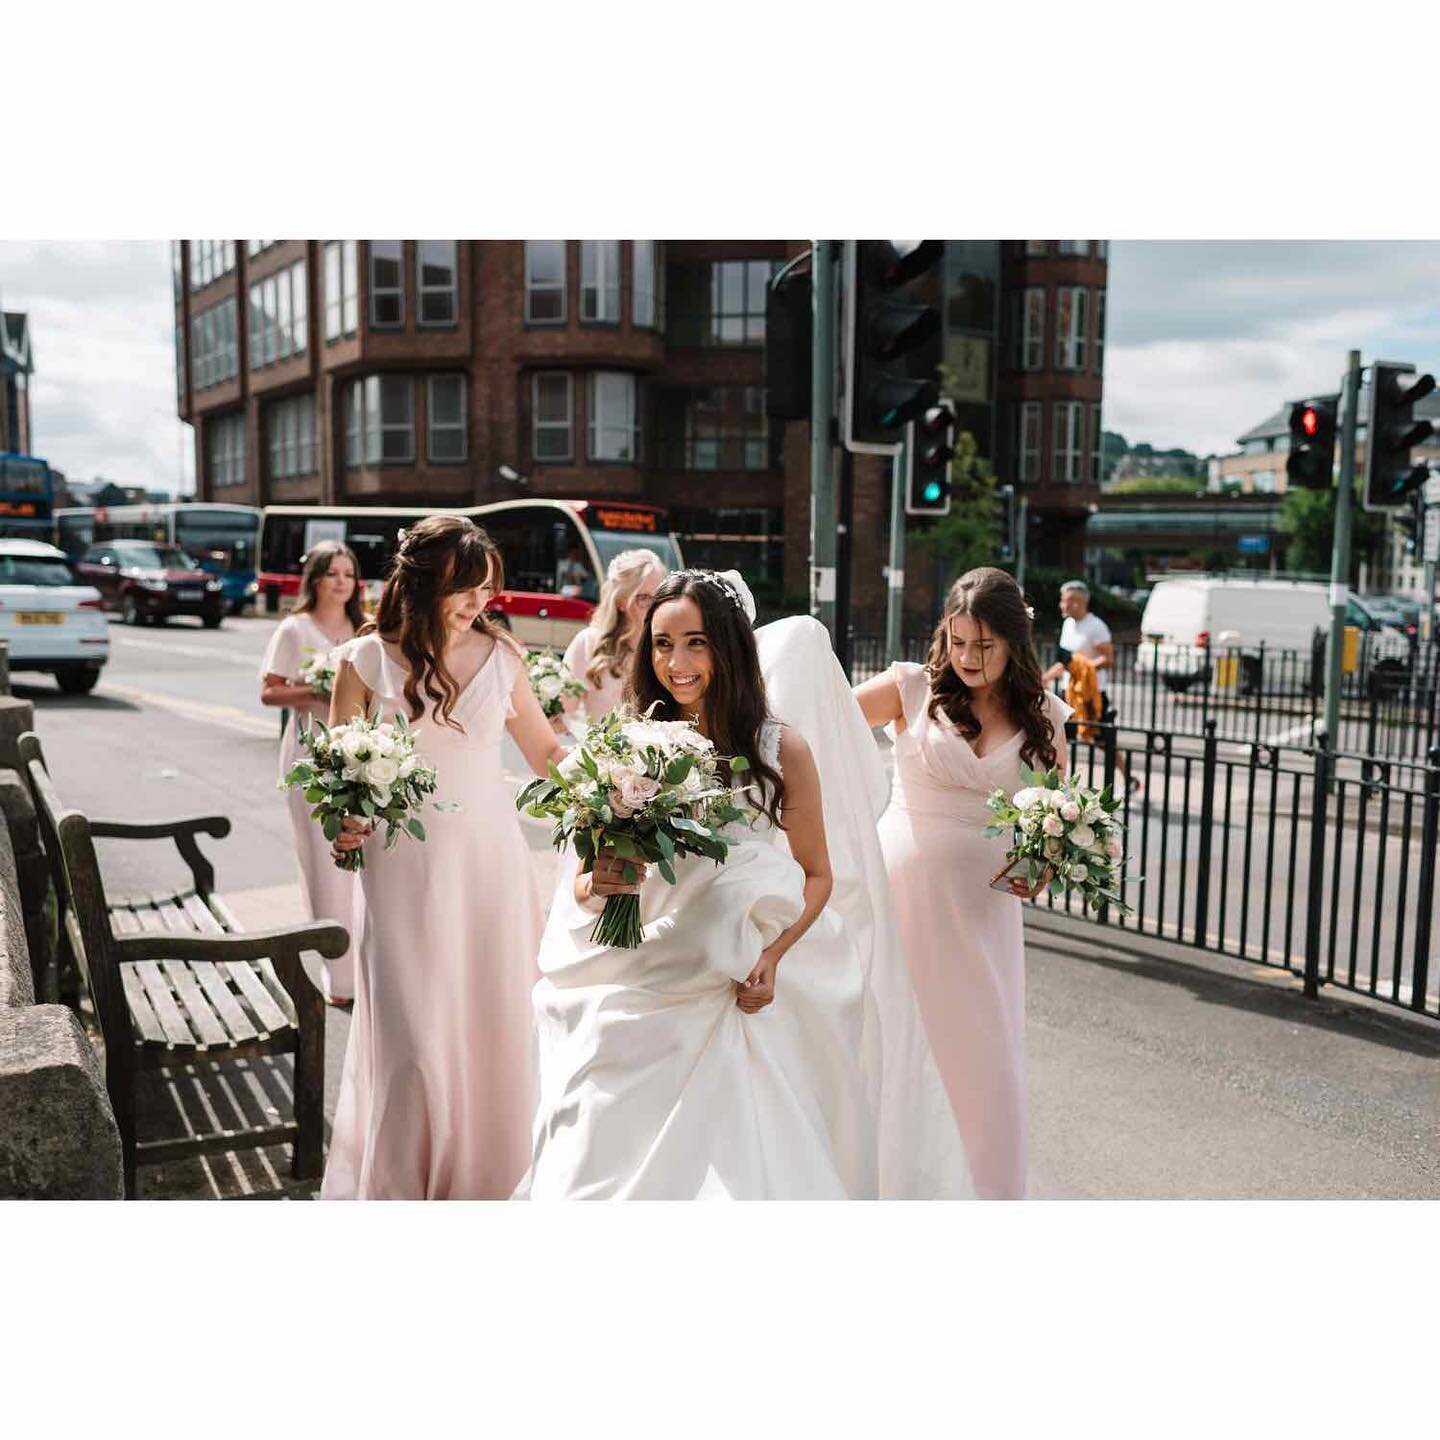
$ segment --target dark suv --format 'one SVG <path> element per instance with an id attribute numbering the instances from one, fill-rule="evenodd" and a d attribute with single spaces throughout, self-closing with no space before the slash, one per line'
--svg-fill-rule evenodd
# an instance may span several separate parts
<path id="1" fill-rule="evenodd" d="M 74 568 L 79 581 L 97 587 L 107 607 L 118 611 L 128 625 L 160 623 L 175 615 L 197 616 L 207 628 L 218 628 L 228 608 L 221 581 L 203 570 L 195 559 L 178 547 L 143 541 L 116 540 L 90 546 Z"/>

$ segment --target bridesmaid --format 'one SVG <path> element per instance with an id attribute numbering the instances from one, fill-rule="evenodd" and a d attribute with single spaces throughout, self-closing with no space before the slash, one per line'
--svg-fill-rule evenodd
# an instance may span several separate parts
<path id="1" fill-rule="evenodd" d="M 926 665 L 899 662 L 855 691 L 870 726 L 890 725 L 895 742 L 892 800 L 878 827 L 898 924 L 928 1036 L 962 1134 L 979 1198 L 1023 1198 L 1026 1186 L 1028 1127 L 1024 1016 L 1024 953 L 1019 881 L 1008 895 L 989 888 L 989 881 L 1005 865 L 1005 838 L 985 836 L 986 798 L 995 788 L 1020 789 L 1022 763 L 1039 770 L 1068 766 L 1064 727 L 1071 708 L 1042 687 L 1029 610 L 1012 576 L 987 566 L 960 576 L 949 592 Z"/>
<path id="2" fill-rule="evenodd" d="M 577 633 L 564 655 L 564 663 L 587 687 L 587 695 L 576 703 L 588 720 L 599 720 L 622 702 L 625 680 L 654 593 L 666 576 L 667 568 L 658 555 L 647 549 L 635 549 L 619 553 L 610 563 L 599 601 L 589 626 Z"/>
<path id="3" fill-rule="evenodd" d="M 462 516 L 433 515 L 413 526 L 396 552 L 373 626 L 345 647 L 330 711 L 333 724 L 361 714 L 406 715 L 422 755 L 437 768 L 437 800 L 458 802 L 458 811 L 424 810 L 425 842 L 404 838 L 389 850 L 357 819 L 336 842 L 336 853 L 364 845 L 366 920 L 356 976 L 356 1000 L 322 1198 L 508 1199 L 529 1165 L 536 1062 L 530 995 L 543 921 L 542 899 L 500 751 L 507 728 L 537 775 L 564 754 L 531 690 L 519 646 L 484 617 L 485 605 L 504 586 L 501 558 L 488 534 Z"/>
<path id="4" fill-rule="evenodd" d="M 339 541 L 318 543 L 305 557 L 299 601 L 294 611 L 275 627 L 260 666 L 262 704 L 288 708 L 294 713 L 282 736 L 279 774 L 283 777 L 297 760 L 300 723 L 327 719 L 330 700 L 299 680 L 301 663 L 315 653 L 324 653 L 352 638 L 363 623 L 356 556 Z M 349 1006 L 354 993 L 354 959 L 362 929 L 363 903 L 360 885 L 353 874 L 335 869 L 320 827 L 310 819 L 310 807 L 299 789 L 290 789 L 287 797 L 305 901 L 311 919 L 334 919 L 345 926 L 351 937 L 351 947 L 342 958 L 322 963 L 322 989 L 330 1004 Z"/>

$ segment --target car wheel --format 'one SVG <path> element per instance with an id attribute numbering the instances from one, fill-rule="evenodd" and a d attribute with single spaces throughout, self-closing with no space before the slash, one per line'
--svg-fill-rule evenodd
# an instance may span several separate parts
<path id="1" fill-rule="evenodd" d="M 94 689 L 100 676 L 99 668 L 77 667 L 64 669 L 56 672 L 56 681 L 61 692 L 68 695 L 78 695 L 88 693 Z"/>
<path id="2" fill-rule="evenodd" d="M 139 626 L 145 623 L 145 618 L 133 596 L 127 595 L 122 598 L 121 609 L 121 616 L 123 623 L 133 626 Z"/>
<path id="3" fill-rule="evenodd" d="M 222 625 L 223 616 L 219 614 L 202 616 L 202 623 L 206 629 L 217 629 Z"/>

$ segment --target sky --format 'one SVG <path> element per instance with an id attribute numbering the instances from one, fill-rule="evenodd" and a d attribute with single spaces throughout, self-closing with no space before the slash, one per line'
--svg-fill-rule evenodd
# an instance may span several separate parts
<path id="1" fill-rule="evenodd" d="M 1103 415 L 1105 428 L 1161 448 L 1179 446 L 1202 454 L 1231 452 L 1237 436 L 1291 400 L 1336 390 L 1349 348 L 1359 347 L 1364 357 L 1415 361 L 1421 370 L 1440 368 L 1440 241 L 1132 241 L 1111 243 Z M 75 480 L 105 478 L 174 492 L 180 475 L 191 489 L 194 453 L 189 430 L 175 417 L 172 303 L 168 241 L 0 242 L 0 305 L 29 312 L 35 368 L 32 408 L 36 451 Z"/>

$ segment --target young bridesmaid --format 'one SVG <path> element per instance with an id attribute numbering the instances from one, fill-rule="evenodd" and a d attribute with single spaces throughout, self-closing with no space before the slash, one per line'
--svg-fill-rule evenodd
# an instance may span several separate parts
<path id="1" fill-rule="evenodd" d="M 626 676 L 654 593 L 668 572 L 660 557 L 646 548 L 622 552 L 610 562 L 599 602 L 590 625 L 575 635 L 564 655 L 564 663 L 587 687 L 587 695 L 575 705 L 591 720 L 598 720 L 615 709 L 622 701 Z"/>
<path id="2" fill-rule="evenodd" d="M 354 637 L 363 620 L 358 587 L 358 567 L 354 554 L 340 542 L 328 541 L 317 544 L 305 558 L 297 608 L 275 628 L 260 666 L 262 705 L 290 708 L 292 714 L 281 741 L 279 774 L 283 777 L 296 761 L 300 725 L 327 718 L 330 700 L 299 680 L 301 664 L 314 654 L 323 654 Z M 310 819 L 310 807 L 299 789 L 290 789 L 287 796 L 304 897 L 311 919 L 334 919 L 348 928 L 352 946 L 341 959 L 322 963 L 323 989 L 329 1003 L 348 1006 L 354 994 L 354 960 L 362 927 L 363 903 L 360 885 L 353 874 L 335 869 L 321 828 Z"/>
<path id="3" fill-rule="evenodd" d="M 530 998 L 542 925 L 542 899 L 500 755 L 506 729 L 537 775 L 564 754 L 531 689 L 519 646 L 484 618 L 485 605 L 504 586 L 501 557 L 487 534 L 467 519 L 439 514 L 415 524 L 397 550 L 372 629 L 346 647 L 330 711 L 333 724 L 360 714 L 405 715 L 421 753 L 437 769 L 437 801 L 459 802 L 456 811 L 424 810 L 425 842 L 404 838 L 388 851 L 363 822 L 349 820 L 336 852 L 364 845 L 366 922 L 357 970 L 356 1001 L 322 1198 L 508 1198 L 527 1168 L 535 1100 L 535 1055 Z"/>
<path id="4" fill-rule="evenodd" d="M 880 823 L 880 836 L 900 931 L 926 1030 L 959 1124 L 979 1198 L 1024 1198 L 1028 1134 L 1024 1017 L 1024 950 L 1020 888 L 1008 895 L 989 888 L 990 879 L 1005 865 L 1006 841 L 983 833 L 990 819 L 985 798 L 999 786 L 1012 793 L 1021 786 L 1020 765 L 1042 770 L 1067 764 L 1064 723 L 1071 709 L 1043 688 L 1033 643 L 1030 613 L 1012 576 L 988 567 L 967 572 L 951 586 L 926 665 L 902 663 L 858 687 L 855 694 L 870 726 L 890 725 L 895 740 L 893 798 Z"/>

